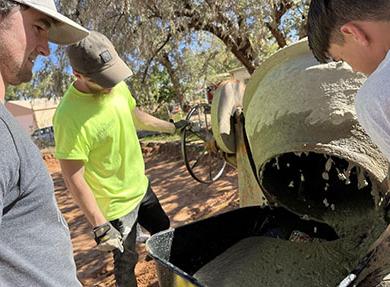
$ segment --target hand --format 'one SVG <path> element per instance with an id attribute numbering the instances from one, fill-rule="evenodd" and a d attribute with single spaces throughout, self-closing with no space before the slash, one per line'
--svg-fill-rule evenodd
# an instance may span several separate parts
<path id="1" fill-rule="evenodd" d="M 111 251 L 115 249 L 119 249 L 123 254 L 124 249 L 122 243 L 122 236 L 120 232 L 112 226 L 110 222 L 107 222 L 103 224 L 96 227 L 94 227 L 93 232 L 94 232 L 95 240 L 97 244 L 97 248 L 102 251 Z"/>
<path id="2" fill-rule="evenodd" d="M 176 129 L 176 133 L 177 132 L 181 133 L 189 124 L 189 121 L 185 120 L 180 120 L 176 122 L 171 119 L 170 118 L 170 122 L 173 123 Z"/>

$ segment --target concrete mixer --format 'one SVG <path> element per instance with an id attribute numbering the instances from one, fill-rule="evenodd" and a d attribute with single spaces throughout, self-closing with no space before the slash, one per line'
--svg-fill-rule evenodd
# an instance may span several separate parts
<path id="1" fill-rule="evenodd" d="M 319 64 L 311 54 L 306 41 L 301 41 L 279 51 L 266 60 L 251 77 L 246 87 L 241 82 L 227 81 L 216 91 L 210 111 L 201 106 L 192 114 L 200 118 L 189 126 L 183 135 L 183 151 L 194 174 L 200 160 L 190 163 L 190 149 L 195 146 L 194 135 L 204 142 L 198 153 L 203 158 L 214 155 L 216 168 L 210 163 L 209 181 L 217 178 L 226 161 L 238 169 L 240 209 L 209 218 L 154 235 L 147 243 L 148 252 L 156 260 L 160 286 L 167 286 L 386 286 L 390 269 L 390 252 L 387 226 L 389 221 L 387 213 L 388 197 L 388 163 L 357 122 L 354 107 L 354 96 L 366 77 L 355 73 L 344 63 Z M 213 176 L 210 171 L 218 171 Z"/>

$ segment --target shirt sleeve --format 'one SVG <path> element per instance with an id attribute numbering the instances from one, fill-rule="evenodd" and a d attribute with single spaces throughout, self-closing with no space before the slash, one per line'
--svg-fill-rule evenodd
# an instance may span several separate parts
<path id="1" fill-rule="evenodd" d="M 72 121 L 72 118 L 61 114 L 56 114 L 54 118 L 53 123 L 55 142 L 55 154 L 57 159 L 80 160 L 87 162 L 88 160 L 88 156 L 90 152 L 91 146 L 87 138 L 85 129 L 81 126 L 78 126 L 76 122 Z"/>
<path id="2" fill-rule="evenodd" d="M 130 110 L 133 123 L 135 124 L 136 120 L 134 110 L 135 112 L 136 105 L 136 101 L 133 96 L 131 90 L 131 86 L 126 86 L 128 85 L 124 82 L 122 82 L 124 91 L 125 94 L 126 92 L 129 107 L 129 111 Z"/>
<path id="3" fill-rule="evenodd" d="M 132 112 L 136 107 L 136 102 L 135 100 L 129 92 L 129 106 Z"/>
<path id="4" fill-rule="evenodd" d="M 390 86 L 389 81 L 384 78 L 383 79 L 381 74 L 377 75 L 375 73 L 371 79 L 370 77 L 359 91 L 356 97 L 355 104 L 357 114 L 359 122 L 370 137 L 374 144 L 375 143 L 388 160 L 390 160 Z"/>
<path id="5" fill-rule="evenodd" d="M 130 81 L 127 85 L 124 81 L 123 83 L 125 88 L 128 95 L 130 109 L 133 111 L 135 109 L 136 105 L 136 101 L 134 97 L 135 96 L 136 96 L 135 92 L 131 83 Z"/>
<path id="6" fill-rule="evenodd" d="M 124 89 L 126 94 L 127 94 L 128 101 L 130 110 L 133 112 L 136 106 L 136 102 L 132 94 L 131 90 L 124 81 L 123 83 L 122 81 L 123 87 Z"/>

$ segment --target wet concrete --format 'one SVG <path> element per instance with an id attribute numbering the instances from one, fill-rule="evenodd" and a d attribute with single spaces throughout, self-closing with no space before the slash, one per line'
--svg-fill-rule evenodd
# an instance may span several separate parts
<path id="1" fill-rule="evenodd" d="M 322 220 L 335 230 L 339 238 L 333 241 L 328 241 L 315 237 L 299 242 L 261 236 L 247 238 L 237 243 L 215 259 L 207 264 L 193 276 L 206 286 L 289 286 L 293 287 L 310 286 L 335 286 L 356 267 L 360 259 L 365 256 L 369 247 L 381 234 L 387 225 L 384 219 L 384 213 L 375 209 L 373 200 L 367 200 L 366 192 L 355 193 L 354 199 L 350 201 L 333 202 L 333 209 L 329 203 L 325 204 L 329 211 L 322 214 Z"/>

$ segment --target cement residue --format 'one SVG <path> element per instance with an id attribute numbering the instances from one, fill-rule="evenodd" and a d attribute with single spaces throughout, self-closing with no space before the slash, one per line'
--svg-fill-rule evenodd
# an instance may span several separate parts
<path id="1" fill-rule="evenodd" d="M 339 235 L 339 239 L 332 241 L 326 241 L 314 238 L 311 242 L 296 242 L 260 236 L 247 238 L 239 242 L 202 268 L 193 276 L 206 286 L 263 286 L 272 287 L 289 286 L 293 287 L 312 286 L 336 286 L 357 264 L 359 260 L 366 255 L 368 248 L 386 227 L 382 214 L 374 210 L 371 203 L 366 201 L 362 197 L 351 200 L 351 204 L 336 207 L 334 211 L 327 212 L 323 220 L 334 228 Z"/>
<path id="2" fill-rule="evenodd" d="M 347 64 L 333 63 L 319 65 L 308 49 L 299 54 L 287 59 L 277 53 L 268 60 L 270 66 L 266 73 L 259 77 L 255 77 L 265 69 L 261 66 L 248 84 L 249 91 L 246 91 L 244 99 L 244 113 L 252 115 L 246 118 L 246 129 L 249 135 L 259 131 L 262 126 L 271 125 L 275 119 L 286 115 L 304 113 L 308 116 L 303 121 L 309 125 L 319 124 L 328 122 L 334 125 L 338 125 L 347 120 L 356 119 L 356 115 L 354 107 L 354 95 L 365 80 L 364 76 L 353 72 Z M 294 53 L 302 44 L 297 45 L 286 49 L 285 53 Z M 251 89 L 253 85 L 257 86 Z"/>

